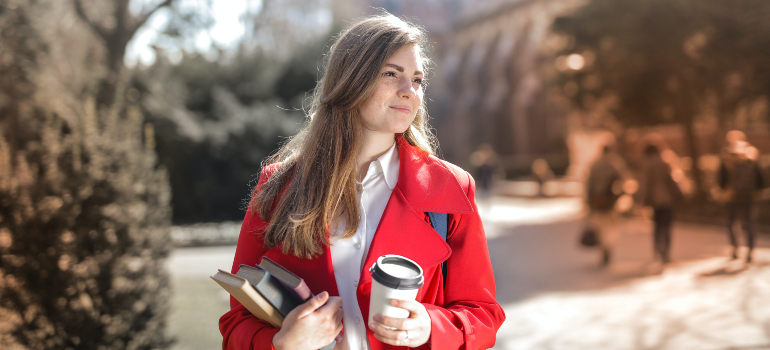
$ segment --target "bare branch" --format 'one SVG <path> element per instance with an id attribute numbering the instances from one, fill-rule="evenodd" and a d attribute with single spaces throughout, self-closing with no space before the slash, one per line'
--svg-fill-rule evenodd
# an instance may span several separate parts
<path id="1" fill-rule="evenodd" d="M 166 7 L 170 7 L 176 0 L 165 0 L 150 10 L 139 16 L 137 21 L 131 29 L 129 37 L 132 37 L 135 32 L 146 23 L 149 18 L 156 12 L 160 9 Z"/>
<path id="2" fill-rule="evenodd" d="M 81 0 L 73 0 L 74 5 L 77 13 L 80 18 L 95 32 L 105 41 L 109 41 L 109 34 L 107 30 L 102 26 L 92 21 L 87 15 L 85 11 Z"/>

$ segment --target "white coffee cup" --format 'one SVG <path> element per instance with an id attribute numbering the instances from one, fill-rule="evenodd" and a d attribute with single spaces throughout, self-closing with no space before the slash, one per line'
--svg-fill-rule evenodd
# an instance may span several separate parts
<path id="1" fill-rule="evenodd" d="M 418 290 L 424 283 L 423 270 L 418 264 L 411 260 L 402 256 L 396 255 L 384 255 L 379 257 L 369 270 L 372 275 L 372 280 L 369 313 L 369 323 L 373 322 L 373 316 L 377 314 L 397 318 L 407 318 L 411 315 L 408 310 L 392 306 L 391 299 L 408 300 L 415 300 Z"/>

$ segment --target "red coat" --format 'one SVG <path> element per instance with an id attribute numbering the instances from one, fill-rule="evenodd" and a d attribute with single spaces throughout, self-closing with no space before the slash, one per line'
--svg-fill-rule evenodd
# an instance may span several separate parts
<path id="1" fill-rule="evenodd" d="M 487 349 L 494 345 L 497 331 L 505 319 L 504 312 L 495 299 L 495 283 L 484 231 L 474 198 L 475 185 L 471 176 L 460 168 L 440 160 L 409 144 L 401 136 L 397 138 L 400 162 L 398 181 L 387 204 L 365 260 L 357 289 L 358 302 L 364 320 L 368 319 L 370 290 L 372 279 L 368 269 L 380 255 L 398 254 L 416 261 L 424 269 L 425 283 L 420 289 L 416 299 L 424 305 L 431 319 L 431 335 L 429 343 L 419 348 L 427 349 L 429 344 L 434 349 Z M 325 247 L 321 255 L 313 259 L 304 259 L 283 254 L 278 246 L 271 249 L 264 247 L 258 234 L 267 224 L 256 214 L 248 212 L 243 222 L 232 269 L 235 274 L 240 264 L 254 265 L 260 262 L 262 256 L 266 256 L 302 277 L 315 294 L 326 291 L 332 296 L 339 296 L 329 247 Z M 272 349 L 272 337 L 279 330 L 257 319 L 231 296 L 231 310 L 222 316 L 219 323 L 223 338 L 223 349 Z M 447 242 L 430 226 L 426 212 L 450 213 Z M 367 327 L 368 340 L 373 350 L 400 348 L 381 343 Z M 440 264 L 447 259 L 447 286 L 445 289 Z M 264 171 L 259 183 L 266 181 L 269 171 Z"/>

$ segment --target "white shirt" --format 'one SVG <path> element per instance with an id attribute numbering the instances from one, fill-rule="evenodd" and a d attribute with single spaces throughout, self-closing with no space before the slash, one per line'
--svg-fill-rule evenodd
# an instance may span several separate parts
<path id="1" fill-rule="evenodd" d="M 349 350 L 360 350 L 369 349 L 368 341 L 366 335 L 367 320 L 363 319 L 356 295 L 357 288 L 365 260 L 375 232 L 394 187 L 398 179 L 399 168 L 400 164 L 396 142 L 385 154 L 370 163 L 366 174 L 362 182 L 357 183 L 358 204 L 360 217 L 358 227 L 354 236 L 346 239 L 337 239 L 344 233 L 346 226 L 346 220 L 341 216 L 333 225 L 333 235 L 330 248 L 334 272 L 339 293 L 343 301 L 343 320 L 345 341 Z"/>

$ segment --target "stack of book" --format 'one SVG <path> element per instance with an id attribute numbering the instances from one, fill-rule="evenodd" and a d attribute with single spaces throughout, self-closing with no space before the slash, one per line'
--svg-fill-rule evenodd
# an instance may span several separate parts
<path id="1" fill-rule="evenodd" d="M 212 278 L 253 314 L 258 318 L 276 327 L 281 327 L 283 321 L 290 311 L 314 296 L 303 279 L 266 257 L 263 257 L 262 261 L 257 267 L 241 264 L 236 274 L 229 273 L 220 269 Z"/>

